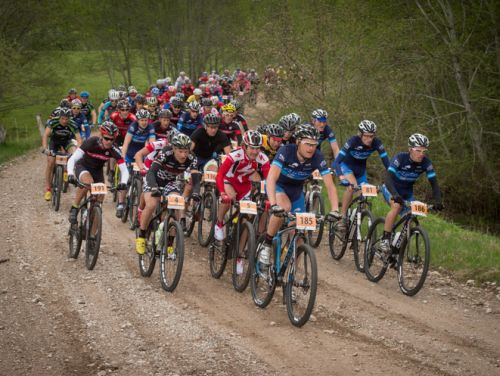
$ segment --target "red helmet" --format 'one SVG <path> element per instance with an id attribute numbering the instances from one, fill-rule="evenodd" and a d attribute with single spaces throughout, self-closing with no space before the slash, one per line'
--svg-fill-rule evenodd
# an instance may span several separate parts
<path id="1" fill-rule="evenodd" d="M 100 127 L 100 131 L 103 136 L 106 136 L 116 138 L 118 135 L 118 131 L 119 133 L 117 126 L 112 122 L 110 121 L 106 121 L 102 123 Z"/>

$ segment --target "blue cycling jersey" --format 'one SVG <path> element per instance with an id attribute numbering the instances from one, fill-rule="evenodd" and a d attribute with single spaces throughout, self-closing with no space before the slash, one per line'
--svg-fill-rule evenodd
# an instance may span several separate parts
<path id="1" fill-rule="evenodd" d="M 345 144 L 340 151 L 332 166 L 335 170 L 337 176 L 343 175 L 341 164 L 345 164 L 354 173 L 355 177 L 359 177 L 365 174 L 366 168 L 366 162 L 367 160 L 373 152 L 377 151 L 386 169 L 389 167 L 389 160 L 388 155 L 380 139 L 374 138 L 371 146 L 367 146 L 362 143 L 360 136 L 352 136 Z"/>
<path id="2" fill-rule="evenodd" d="M 127 135 L 131 135 L 132 139 L 127 150 L 127 157 L 133 160 L 136 153 L 144 147 L 147 140 L 150 139 L 155 139 L 155 131 L 154 127 L 152 123 L 148 124 L 146 128 L 141 128 L 137 122 L 132 122 L 127 131 Z"/>
<path id="3" fill-rule="evenodd" d="M 101 124 L 103 120 L 107 120 L 113 111 L 117 110 L 117 104 L 112 102 L 113 101 L 107 101 L 103 106 L 98 116 L 98 123 Z M 108 114 L 106 118 L 107 119 L 103 119 L 106 111 L 108 110 Z"/>
<path id="4" fill-rule="evenodd" d="M 334 133 L 332 129 L 327 125 L 326 125 L 322 132 L 320 132 L 320 136 L 318 140 L 318 147 L 316 148 L 320 149 L 322 143 L 327 139 L 328 139 L 329 143 L 333 143 L 336 142 L 336 138 Z"/>
<path id="5" fill-rule="evenodd" d="M 271 164 L 280 168 L 281 172 L 277 182 L 278 186 L 282 187 L 291 200 L 293 201 L 299 197 L 302 191 L 305 180 L 309 178 L 314 170 L 318 169 L 322 176 L 329 174 L 330 172 L 325 161 L 323 156 L 319 150 L 316 150 L 311 159 L 307 159 L 302 163 L 298 160 L 297 152 L 298 146 L 295 144 L 290 144 L 281 146 Z"/>
<path id="6" fill-rule="evenodd" d="M 197 118 L 193 119 L 191 117 L 189 112 L 184 112 L 180 117 L 177 123 L 177 129 L 181 132 L 189 136 L 194 132 L 197 128 L 202 126 L 202 118 L 201 114 L 198 114 Z"/>
<path id="7" fill-rule="evenodd" d="M 429 180 L 436 178 L 436 174 L 434 170 L 430 159 L 426 157 L 419 163 L 412 161 L 410 158 L 409 152 L 403 152 L 397 154 L 392 160 L 388 169 L 388 170 L 393 176 L 394 187 L 401 196 L 406 199 L 413 195 L 413 185 L 420 175 L 425 172 Z"/>

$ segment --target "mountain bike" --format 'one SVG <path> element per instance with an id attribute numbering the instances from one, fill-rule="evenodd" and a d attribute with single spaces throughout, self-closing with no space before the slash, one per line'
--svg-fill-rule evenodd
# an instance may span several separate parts
<path id="1" fill-rule="evenodd" d="M 361 194 L 354 198 L 349 205 L 347 212 L 347 226 L 345 234 L 339 234 L 336 228 L 336 224 L 329 223 L 329 247 L 332 258 L 339 261 L 344 255 L 349 242 L 353 251 L 354 261 L 357 271 L 364 272 L 364 256 L 365 244 L 369 228 L 374 221 L 374 217 L 371 211 L 371 206 L 370 197 L 376 197 L 379 190 L 376 186 L 365 184 L 355 187 L 351 184 L 353 188 L 354 192 L 361 192 Z"/>
<path id="2" fill-rule="evenodd" d="M 224 222 L 227 235 L 223 241 L 212 240 L 209 249 L 209 263 L 211 275 L 216 279 L 220 278 L 225 269 L 228 259 L 232 259 L 233 264 L 232 283 L 235 290 L 242 293 L 248 285 L 250 277 L 251 265 L 249 261 L 253 259 L 255 244 L 255 235 L 252 220 L 252 216 L 256 216 L 257 210 L 255 202 L 247 200 L 242 200 L 233 204 L 230 208 Z"/>
<path id="3" fill-rule="evenodd" d="M 313 248 L 307 244 L 307 236 L 305 231 L 314 231 L 320 218 L 313 213 L 286 213 L 284 216 L 285 220 L 281 228 L 273 239 L 269 265 L 264 265 L 259 262 L 259 255 L 265 240 L 265 234 L 260 237 L 254 254 L 250 279 L 251 290 L 254 303 L 260 308 L 264 308 L 271 302 L 276 286 L 283 286 L 283 301 L 286 305 L 289 319 L 294 326 L 301 327 L 309 320 L 315 303 L 318 273 L 315 253 Z M 292 221 L 296 221 L 295 226 L 290 226 Z M 288 236 L 286 240 L 282 240 L 284 236 Z M 299 239 L 302 244 L 298 245 Z"/>
<path id="4" fill-rule="evenodd" d="M 138 226 L 138 220 L 137 215 L 140 202 L 140 198 L 142 191 L 143 179 L 140 173 L 140 171 L 135 163 L 132 163 L 132 171 L 128 185 L 127 192 L 123 214 L 121 218 L 123 223 L 128 220 L 130 229 L 133 230 Z"/>
<path id="5" fill-rule="evenodd" d="M 61 193 L 66 190 L 64 188 L 67 184 L 64 179 L 67 175 L 66 171 L 66 167 L 69 156 L 67 152 L 56 152 L 51 154 L 51 156 L 55 157 L 55 164 L 51 183 L 52 195 L 51 204 L 56 213 L 59 209 L 60 205 Z"/>
<path id="6" fill-rule="evenodd" d="M 198 207 L 196 219 L 198 220 L 198 241 L 201 246 L 206 247 L 213 241 L 215 225 L 217 220 L 217 199 L 215 181 L 217 172 L 213 171 L 207 171 L 203 173 L 201 200 Z"/>
<path id="7" fill-rule="evenodd" d="M 427 275 L 430 259 L 430 241 L 426 230 L 420 225 L 418 217 L 425 217 L 429 211 L 434 210 L 434 206 L 416 201 L 411 202 L 405 201 L 404 205 L 406 212 L 392 228 L 390 242 L 391 251 L 387 254 L 380 252 L 377 246 L 382 238 L 385 219 L 381 217 L 376 219 L 370 227 L 365 244 L 365 274 L 370 281 L 377 282 L 382 279 L 389 267 L 397 270 L 399 286 L 404 295 L 413 296 L 422 288 Z M 401 227 L 400 231 L 396 230 Z"/>
<path id="8" fill-rule="evenodd" d="M 324 199 L 322 193 L 322 189 L 321 182 L 323 179 L 318 170 L 315 170 L 311 178 L 306 180 L 304 185 L 305 195 L 306 212 L 311 212 L 317 214 L 318 218 L 324 218 L 325 214 L 325 208 Z M 312 247 L 317 248 L 320 244 L 322 239 L 324 228 L 324 223 L 319 221 L 318 220 L 316 231 L 307 231 L 307 235 L 309 243 Z"/>

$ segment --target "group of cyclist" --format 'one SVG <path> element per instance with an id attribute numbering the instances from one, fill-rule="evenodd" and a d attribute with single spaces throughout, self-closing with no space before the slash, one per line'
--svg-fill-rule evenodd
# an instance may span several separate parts
<path id="1" fill-rule="evenodd" d="M 269 220 L 264 246 L 259 254 L 259 262 L 269 264 L 272 240 L 282 224 L 285 212 L 305 212 L 304 185 L 316 169 L 323 178 L 331 209 L 326 219 L 335 222 L 339 232 L 346 231 L 347 210 L 357 186 L 367 183 L 366 161 L 377 150 L 386 171 L 383 193 L 390 207 L 385 224 L 383 240 L 379 246 L 381 251 L 389 253 L 391 229 L 397 216 L 404 207 L 404 201 L 413 201 L 413 185 L 421 174 L 426 173 L 431 185 L 436 209 L 442 209 L 441 195 L 434 169 L 426 154 L 430 140 L 422 134 L 412 134 L 408 140 L 408 150 L 397 154 L 391 159 L 377 135 L 377 124 L 366 119 L 359 123 L 356 133 L 340 149 L 334 132 L 328 121 L 328 113 L 322 109 L 315 109 L 305 123 L 296 112 L 282 116 L 277 123 L 261 125 L 250 130 L 243 114 L 243 101 L 254 85 L 258 85 L 258 77 L 253 69 L 246 73 L 238 69 L 231 75 L 227 69 L 223 74 L 203 72 L 194 87 L 191 79 L 182 71 L 175 81 L 170 78 L 160 79 L 141 95 L 134 86 L 111 89 L 97 109 L 89 101 L 89 92 L 70 89 L 68 95 L 50 115 L 42 141 L 43 150 L 47 155 L 45 200 L 51 200 L 51 182 L 56 152 L 65 151 L 71 155 L 67 167 L 67 181 L 88 184 L 106 181 L 102 170 L 106 162 L 116 160 L 120 173 L 119 192 L 116 215 L 121 218 L 133 163 L 144 178 L 143 190 L 138 213 L 137 254 L 144 254 L 146 249 L 145 234 L 160 196 L 177 195 L 199 197 L 202 174 L 208 164 L 218 166 L 216 184 L 219 200 L 214 236 L 217 241 L 225 239 L 224 216 L 234 202 L 250 197 L 253 181 L 264 180 L 269 207 Z M 70 211 L 69 222 L 76 223 L 79 205 L 87 190 L 83 185 L 77 191 Z M 329 167 L 319 148 L 328 141 L 334 156 L 334 162 Z M 332 172 L 336 174 L 341 185 L 347 187 L 340 207 Z M 95 124 L 99 129 L 99 136 L 91 136 L 91 128 Z M 186 184 L 180 184 L 179 175 L 189 177 Z M 182 222 L 183 212 L 178 214 Z"/>

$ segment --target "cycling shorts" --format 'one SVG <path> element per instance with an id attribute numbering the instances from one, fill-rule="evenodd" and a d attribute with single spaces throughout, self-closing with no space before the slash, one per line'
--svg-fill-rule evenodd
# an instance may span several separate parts
<path id="1" fill-rule="evenodd" d="M 182 185 L 180 181 L 176 180 L 172 181 L 168 181 L 159 179 L 157 179 L 158 186 L 162 188 L 163 188 L 163 195 L 166 196 L 172 193 L 176 193 L 180 195 L 182 194 Z M 152 188 L 147 183 L 146 179 L 144 179 L 143 190 L 143 192 L 148 193 L 146 192 L 151 192 Z"/>
<path id="2" fill-rule="evenodd" d="M 77 143 L 75 139 L 69 139 L 71 140 L 61 142 L 61 141 L 53 139 L 50 139 L 48 147 L 50 151 L 55 153 L 60 151 L 62 149 L 66 151 L 68 151 L 73 147 L 77 148 Z"/>
<path id="3" fill-rule="evenodd" d="M 366 169 L 363 170 L 362 173 L 356 173 L 346 164 L 342 162 L 340 165 L 341 170 L 343 175 L 353 174 L 355 177 L 358 185 L 366 184 L 368 183 L 366 173 Z"/>
<path id="4" fill-rule="evenodd" d="M 99 169 L 89 168 L 85 166 L 82 160 L 81 160 L 76 163 L 75 168 L 75 174 L 79 181 L 80 180 L 81 180 L 82 175 L 86 173 L 89 173 L 92 177 L 94 183 L 104 183 L 104 178 L 103 169 L 101 168 Z"/>
<path id="5" fill-rule="evenodd" d="M 386 184 L 382 185 L 382 192 L 385 200 L 390 206 L 391 198 L 392 200 L 392 195 L 385 185 Z M 412 191 L 412 193 L 410 194 L 400 194 L 403 199 L 407 201 L 414 201 L 415 199 Z M 399 214 L 402 215 L 406 214 L 410 209 L 409 207 L 405 206 L 402 209 Z"/>
<path id="6" fill-rule="evenodd" d="M 276 184 L 276 193 L 283 193 L 287 195 L 291 202 L 291 212 L 297 213 L 298 212 L 305 212 L 305 200 L 304 193 L 302 189 L 299 190 L 300 193 L 297 197 L 296 190 L 297 189 L 293 189 L 293 191 L 278 184 Z"/>
<path id="7" fill-rule="evenodd" d="M 243 199 L 248 199 L 251 192 L 252 185 L 251 182 L 244 183 L 240 183 L 234 180 L 228 181 L 230 180 L 224 180 L 224 184 L 230 185 L 236 192 L 236 200 L 239 201 Z"/>

